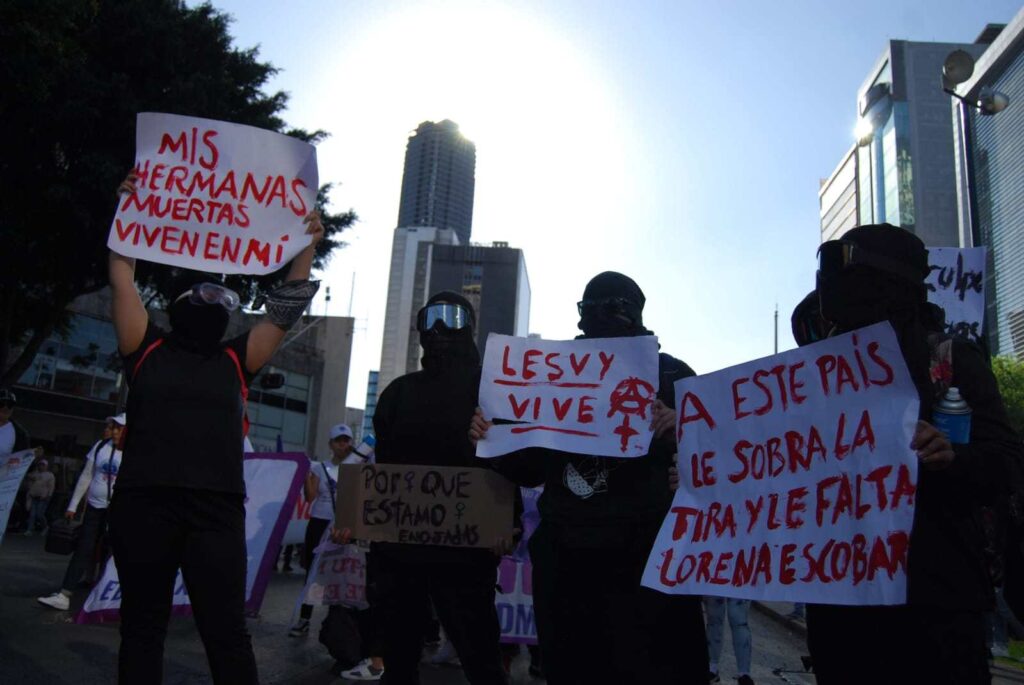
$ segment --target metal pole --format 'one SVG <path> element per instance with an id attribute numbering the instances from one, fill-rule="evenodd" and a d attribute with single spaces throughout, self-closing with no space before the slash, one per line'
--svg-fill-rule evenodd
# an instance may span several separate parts
<path id="1" fill-rule="evenodd" d="M 970 106 L 962 99 L 959 103 L 960 124 L 963 146 L 963 165 L 967 199 L 967 217 L 972 243 L 971 247 L 978 247 L 982 245 L 978 215 L 978 211 L 976 191 L 976 183 L 973 154 L 973 139 L 970 127 Z"/>
<path id="2" fill-rule="evenodd" d="M 778 307 L 777 302 L 775 306 L 774 319 L 774 353 L 778 355 Z"/>

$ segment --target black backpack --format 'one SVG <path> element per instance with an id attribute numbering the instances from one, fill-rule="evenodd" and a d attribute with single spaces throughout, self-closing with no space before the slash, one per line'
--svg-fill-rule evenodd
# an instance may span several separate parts
<path id="1" fill-rule="evenodd" d="M 340 670 L 347 670 L 355 667 L 361 659 L 362 647 L 362 640 L 357 624 L 349 612 L 339 605 L 331 605 L 326 617 L 322 623 L 319 634 L 319 640 L 327 649 L 332 658 L 336 660 L 340 666 Z"/>

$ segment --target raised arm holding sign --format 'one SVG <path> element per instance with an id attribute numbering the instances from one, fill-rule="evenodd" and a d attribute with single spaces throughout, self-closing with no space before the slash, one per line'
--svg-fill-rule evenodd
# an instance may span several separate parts
<path id="1" fill-rule="evenodd" d="M 123 198 L 109 239 L 112 317 L 130 388 L 126 409 L 133 422 L 124 442 L 123 459 L 109 515 L 109 530 L 123 598 L 120 676 L 125 683 L 159 680 L 165 623 L 177 570 L 180 566 L 201 628 L 214 682 L 256 683 L 256 665 L 245 624 L 246 558 L 242 445 L 248 426 L 246 410 L 249 383 L 271 356 L 315 293 L 317 284 L 308 282 L 315 246 L 324 233 L 320 217 L 301 196 L 316 189 L 315 157 L 310 152 L 282 162 L 267 132 L 212 121 L 144 114 L 139 116 L 139 162 L 119 190 Z M 182 266 L 216 267 L 217 271 L 271 272 L 292 257 L 287 282 L 267 295 L 267 315 L 247 333 L 222 342 L 231 312 L 240 306 L 239 296 L 219 283 L 189 279 L 168 296 L 169 332 L 151 323 L 134 283 L 135 256 Z M 270 247 L 265 230 L 298 249 Z M 216 233 L 219 229 L 220 251 L 212 248 Z"/>

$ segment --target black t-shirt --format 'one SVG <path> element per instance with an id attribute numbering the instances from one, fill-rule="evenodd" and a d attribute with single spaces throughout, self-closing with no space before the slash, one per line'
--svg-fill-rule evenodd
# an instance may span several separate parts
<path id="1" fill-rule="evenodd" d="M 235 350 L 248 386 L 251 378 L 245 367 L 248 332 L 222 343 L 216 352 L 209 354 L 183 348 L 165 331 L 150 322 L 139 350 L 123 358 L 130 389 L 127 402 L 128 429 L 116 489 L 165 486 L 244 494 L 243 463 L 243 402 L 237 368 L 225 349 Z M 164 342 L 151 351 L 134 374 L 135 368 L 147 348 L 160 337 Z"/>

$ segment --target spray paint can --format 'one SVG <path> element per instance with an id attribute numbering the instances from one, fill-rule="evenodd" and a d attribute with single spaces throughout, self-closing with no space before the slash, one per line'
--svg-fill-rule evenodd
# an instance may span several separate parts
<path id="1" fill-rule="evenodd" d="M 960 394 L 958 388 L 950 387 L 945 394 L 936 404 L 933 410 L 933 423 L 953 444 L 967 444 L 970 440 L 971 415 L 972 410 Z"/>

